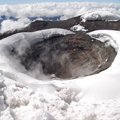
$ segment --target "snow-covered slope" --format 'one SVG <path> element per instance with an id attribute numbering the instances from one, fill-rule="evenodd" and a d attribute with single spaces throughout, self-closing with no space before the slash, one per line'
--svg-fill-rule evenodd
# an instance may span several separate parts
<path id="1" fill-rule="evenodd" d="M 28 38 L 41 36 L 41 41 L 43 37 L 48 37 L 54 34 L 73 34 L 69 31 L 58 29 L 52 29 L 48 30 L 45 30 L 29 34 L 30 33 L 22 33 L 11 36 L 0 41 L 0 74 L 1 72 L 0 81 L 0 120 L 40 120 L 98 120 L 115 120 L 120 119 L 120 92 L 119 94 L 120 86 L 119 77 L 120 73 L 119 69 L 120 65 L 119 58 L 120 60 L 120 40 L 119 31 L 113 31 L 107 30 L 96 31 L 89 33 L 92 36 L 103 36 L 98 38 L 103 42 L 106 37 L 111 41 L 107 43 L 114 45 L 117 51 L 117 55 L 111 67 L 104 71 L 98 74 L 82 78 L 78 78 L 76 79 L 63 81 L 59 80 L 48 80 L 46 81 L 38 80 L 16 70 L 11 64 L 10 60 L 7 59 L 7 54 L 5 50 L 9 46 L 17 46 L 17 42 L 19 41 L 20 48 L 18 48 L 18 51 L 24 50 L 23 48 L 27 45 L 32 42 L 29 38 L 26 42 L 26 35 Z M 24 44 L 20 44 L 22 40 Z M 24 45 L 22 49 L 22 45 Z"/>
<path id="2" fill-rule="evenodd" d="M 117 15 L 109 11 L 100 10 L 98 11 L 93 11 L 85 14 L 81 16 L 84 22 L 88 20 L 102 20 L 111 21 L 115 21 L 120 20 L 120 15 Z"/>

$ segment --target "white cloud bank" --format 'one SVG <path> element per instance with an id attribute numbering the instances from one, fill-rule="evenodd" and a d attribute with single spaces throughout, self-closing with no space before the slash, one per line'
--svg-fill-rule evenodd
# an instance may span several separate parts
<path id="1" fill-rule="evenodd" d="M 56 3 L 44 3 L 32 4 L 10 5 L 0 5 L 0 15 L 12 16 L 21 17 L 25 17 L 30 16 L 28 17 L 36 16 L 34 17 L 49 16 L 59 16 L 72 17 L 78 15 L 80 15 L 86 12 L 94 11 L 99 10 L 108 11 L 108 10 L 116 14 L 119 14 L 120 12 L 120 4 L 107 4 L 89 3 L 75 2 L 71 2 L 67 3 L 69 2 L 59 3 L 60 2 Z"/>
<path id="2" fill-rule="evenodd" d="M 8 19 L 9 20 L 4 20 L 1 24 L 1 31 L 2 33 L 10 30 L 20 29 L 29 25 L 30 21 L 28 18 L 21 18 L 16 21 Z"/>

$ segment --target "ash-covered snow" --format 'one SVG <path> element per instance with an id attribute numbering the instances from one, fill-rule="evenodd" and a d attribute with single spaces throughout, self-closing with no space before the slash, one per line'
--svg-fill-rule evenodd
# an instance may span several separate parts
<path id="1" fill-rule="evenodd" d="M 0 82 L 0 105 L 2 106 L 0 112 L 0 120 L 58 120 L 114 120 L 120 119 L 120 86 L 119 77 L 120 73 L 119 69 L 120 65 L 119 58 L 120 60 L 120 42 L 119 31 L 111 31 L 107 30 L 95 31 L 89 34 L 95 36 L 99 35 L 110 36 L 110 41 L 114 40 L 118 47 L 117 51 L 117 55 L 111 67 L 104 71 L 98 74 L 82 78 L 78 78 L 76 79 L 63 81 L 59 80 L 48 80 L 46 81 L 38 80 L 18 71 L 16 71 L 7 58 L 5 51 L 1 51 L 9 45 L 16 45 L 15 42 L 22 40 L 22 37 L 25 41 L 25 36 L 29 35 L 29 38 L 34 37 L 41 36 L 41 38 L 46 37 L 44 33 L 49 33 L 48 37 L 53 34 L 61 31 L 60 34 L 64 33 L 71 34 L 71 32 L 69 31 L 58 29 L 48 29 L 50 30 L 45 30 L 33 33 L 22 33 L 11 36 L 0 41 L 0 47 L 2 46 L 0 53 L 0 69 L 1 73 Z M 100 38 L 103 40 L 105 37 Z M 29 40 L 26 42 L 30 42 L 30 38 Z"/>

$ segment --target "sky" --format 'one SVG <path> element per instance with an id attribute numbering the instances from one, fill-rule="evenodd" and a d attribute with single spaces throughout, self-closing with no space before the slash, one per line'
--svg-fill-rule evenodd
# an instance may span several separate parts
<path id="1" fill-rule="evenodd" d="M 78 1 L 83 2 L 98 2 L 102 3 L 100 2 L 114 3 L 120 3 L 120 0 L 0 0 L 0 4 L 13 4 L 26 3 L 33 3 L 46 2 L 77 2 L 75 1 L 80 2 Z"/>

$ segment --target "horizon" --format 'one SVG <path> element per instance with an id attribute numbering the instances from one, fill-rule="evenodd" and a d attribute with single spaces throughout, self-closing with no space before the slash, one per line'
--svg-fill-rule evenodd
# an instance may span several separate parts
<path id="1" fill-rule="evenodd" d="M 120 3 L 120 0 L 75 0 L 77 1 L 72 0 L 68 0 L 64 1 L 65 0 L 58 0 L 60 1 L 56 0 L 43 0 L 45 1 L 39 0 L 28 0 L 30 1 L 26 0 L 19 0 L 21 1 L 15 0 L 0 0 L 0 4 L 26 4 L 39 3 L 53 2 L 84 2 L 97 3 Z"/>

